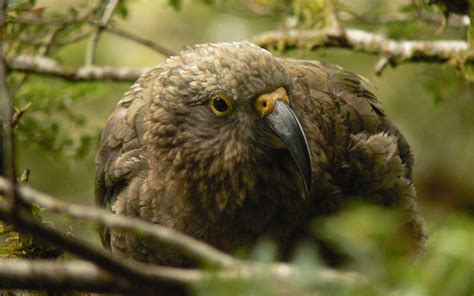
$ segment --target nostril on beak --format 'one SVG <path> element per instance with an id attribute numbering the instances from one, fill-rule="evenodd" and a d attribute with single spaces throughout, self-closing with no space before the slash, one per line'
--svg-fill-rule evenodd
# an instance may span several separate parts
<path id="1" fill-rule="evenodd" d="M 272 112 L 277 101 L 281 100 L 282 101 L 287 104 L 289 103 L 288 96 L 285 89 L 282 87 L 273 92 L 260 95 L 256 100 L 255 103 L 255 107 L 262 118 L 263 118 Z"/>

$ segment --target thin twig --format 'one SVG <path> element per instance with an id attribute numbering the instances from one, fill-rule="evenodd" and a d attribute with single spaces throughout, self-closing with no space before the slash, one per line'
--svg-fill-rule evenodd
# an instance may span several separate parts
<path id="1" fill-rule="evenodd" d="M 153 41 L 139 36 L 130 32 L 114 27 L 109 24 L 102 26 L 102 30 L 129 40 L 149 48 L 162 55 L 169 56 L 175 55 L 176 52 L 156 43 Z M 90 19 L 90 17 L 85 18 L 81 17 L 81 18 L 71 20 L 63 21 L 25 18 L 18 18 L 17 22 L 27 25 L 40 25 L 55 26 L 65 28 L 71 24 L 85 22 L 95 27 L 101 26 L 97 20 Z M 87 31 L 65 41 L 64 40 L 58 41 L 54 44 L 57 47 L 68 45 L 82 40 L 87 37 L 91 36 L 91 32 Z M 27 42 L 30 44 L 43 46 L 47 40 L 30 40 L 21 35 L 14 38 L 23 42 Z"/>
<path id="2" fill-rule="evenodd" d="M 100 38 L 100 35 L 103 30 L 105 26 L 107 26 L 113 14 L 113 12 L 118 4 L 118 0 L 102 0 L 103 3 L 108 2 L 105 7 L 104 12 L 100 21 L 95 30 L 92 34 L 89 41 L 88 46 L 86 50 L 85 65 L 90 66 L 94 64 L 95 54 L 98 42 Z"/>
<path id="3" fill-rule="evenodd" d="M 12 127 L 15 128 L 18 124 L 23 115 L 28 111 L 31 106 L 31 102 L 28 102 L 27 104 L 23 106 L 18 109 L 16 109 L 14 114 L 12 123 Z"/>
<path id="4" fill-rule="evenodd" d="M 43 56 L 48 54 L 55 39 L 55 38 L 62 28 L 58 27 L 56 27 L 49 31 L 48 34 L 45 39 L 43 44 L 42 45 L 39 49 L 37 54 Z"/>
<path id="5" fill-rule="evenodd" d="M 104 27 L 104 31 L 108 32 L 129 40 L 141 45 L 145 46 L 163 55 L 167 56 L 171 56 L 176 54 L 177 53 L 173 51 L 150 40 L 131 33 L 108 25 Z M 89 21 L 89 23 L 93 24 L 97 22 L 93 21 Z"/>
<path id="6" fill-rule="evenodd" d="M 45 56 L 49 54 L 56 37 L 59 32 L 65 28 L 61 27 L 56 27 L 49 31 L 45 39 L 40 42 L 35 42 L 34 40 L 28 39 L 23 41 L 30 43 L 30 44 L 34 43 L 41 45 L 36 54 L 40 56 Z M 13 97 L 24 84 L 28 80 L 29 76 L 25 74 L 17 81 L 15 85 L 12 86 L 11 91 Z M 20 109 L 21 112 L 16 111 L 14 116 L 12 124 L 14 128 L 17 125 L 19 117 L 18 116 L 22 116 L 26 109 Z M 17 35 L 15 39 L 18 37 Z"/>
<path id="7" fill-rule="evenodd" d="M 389 65 L 390 61 L 386 56 L 381 57 L 374 67 L 374 73 L 378 76 L 380 76 L 385 68 Z"/>
<path id="8" fill-rule="evenodd" d="M 24 170 L 20 177 L 18 181 L 18 183 L 22 185 L 26 185 L 29 181 L 30 172 L 30 168 L 29 170 L 28 168 Z"/>

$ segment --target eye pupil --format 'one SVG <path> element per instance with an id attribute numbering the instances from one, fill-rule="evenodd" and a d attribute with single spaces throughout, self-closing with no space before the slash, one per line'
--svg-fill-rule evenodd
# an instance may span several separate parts
<path id="1" fill-rule="evenodd" d="M 223 112 L 227 111 L 228 107 L 227 103 L 224 99 L 220 98 L 217 98 L 213 100 L 213 106 L 217 111 L 222 112 Z"/>
<path id="2" fill-rule="evenodd" d="M 228 97 L 223 94 L 218 94 L 214 96 L 209 100 L 209 104 L 210 108 L 215 115 L 220 116 L 227 116 L 231 114 L 233 110 L 233 106 L 232 102 Z"/>

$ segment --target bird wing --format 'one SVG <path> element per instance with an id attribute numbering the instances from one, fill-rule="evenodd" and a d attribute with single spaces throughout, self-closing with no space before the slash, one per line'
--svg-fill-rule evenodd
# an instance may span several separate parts
<path id="1" fill-rule="evenodd" d="M 151 84 L 159 70 L 155 69 L 148 72 L 141 77 L 123 97 L 118 103 L 116 108 L 109 118 L 102 134 L 99 151 L 96 157 L 96 173 L 95 192 L 96 204 L 109 210 L 113 211 L 113 205 L 117 199 L 118 195 L 123 191 L 134 177 L 148 168 L 143 140 L 144 130 L 144 118 L 150 100 Z M 102 243 L 108 247 L 109 243 L 109 234 L 108 229 L 104 229 L 101 232 Z"/>
<path id="2" fill-rule="evenodd" d="M 383 132 L 387 133 L 393 136 L 397 139 L 400 156 L 407 169 L 407 176 L 411 178 L 411 172 L 413 164 L 413 158 L 407 141 L 397 128 L 386 116 L 381 103 L 372 92 L 368 90 L 370 83 L 364 77 L 351 73 L 336 65 L 331 65 L 318 61 L 296 60 L 286 60 L 287 69 L 293 77 L 304 81 L 305 86 L 309 88 L 309 93 L 313 90 L 329 94 L 342 102 L 342 107 L 346 111 L 347 115 L 346 123 L 351 133 L 356 134 L 362 132 L 369 134 L 375 134 Z"/>
<path id="3" fill-rule="evenodd" d="M 291 75 L 300 81 L 305 93 L 308 93 L 311 100 L 319 100 L 322 96 L 321 92 L 327 94 L 333 101 L 336 111 L 335 115 L 342 119 L 349 133 L 349 147 L 346 147 L 346 165 L 350 170 L 349 175 L 341 174 L 339 184 L 344 184 L 346 190 L 357 194 L 366 192 L 370 201 L 386 206 L 400 206 L 407 214 L 407 220 L 404 229 L 408 230 L 409 239 L 412 241 L 416 257 L 423 253 L 427 236 L 423 220 L 418 212 L 416 200 L 416 192 L 411 180 L 413 157 L 406 139 L 386 116 L 379 101 L 367 88 L 367 80 L 360 76 L 348 72 L 337 66 L 328 65 L 315 61 L 300 61 L 290 60 L 286 64 Z"/>

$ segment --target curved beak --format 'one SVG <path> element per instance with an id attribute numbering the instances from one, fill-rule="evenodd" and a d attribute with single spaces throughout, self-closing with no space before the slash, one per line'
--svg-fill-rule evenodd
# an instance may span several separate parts
<path id="1" fill-rule="evenodd" d="M 312 178 L 312 172 L 309 148 L 304 131 L 297 117 L 288 104 L 288 96 L 285 97 L 286 93 L 283 88 L 284 94 L 280 89 L 271 94 L 260 96 L 257 100 L 257 109 L 260 111 L 265 122 L 281 140 L 290 153 L 296 163 L 303 178 L 307 193 L 311 190 Z"/>

